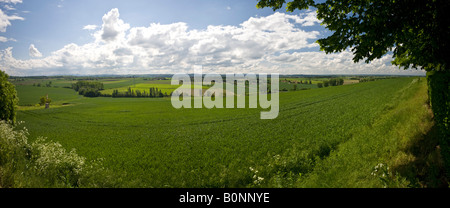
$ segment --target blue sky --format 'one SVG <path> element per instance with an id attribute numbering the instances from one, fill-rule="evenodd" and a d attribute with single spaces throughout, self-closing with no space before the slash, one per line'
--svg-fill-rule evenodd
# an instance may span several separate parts
<path id="1" fill-rule="evenodd" d="M 188 72 L 193 65 L 203 65 L 205 70 L 224 73 L 231 72 L 274 72 L 286 74 L 424 74 L 415 70 L 404 71 L 390 65 L 391 58 L 387 56 L 368 64 L 360 63 L 354 64 L 351 60 L 352 56 L 350 51 L 328 55 L 320 51 L 315 41 L 330 34 L 320 23 L 315 16 L 314 11 L 297 11 L 293 13 L 285 13 L 283 9 L 275 12 L 270 8 L 256 9 L 257 1 L 227 0 L 130 0 L 126 1 L 112 0 L 0 0 L 0 68 L 13 75 L 98 74 L 136 74 Z"/>

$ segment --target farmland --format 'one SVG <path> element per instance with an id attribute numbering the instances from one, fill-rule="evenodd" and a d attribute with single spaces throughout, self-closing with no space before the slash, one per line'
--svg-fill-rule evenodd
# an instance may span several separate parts
<path id="1" fill-rule="evenodd" d="M 417 78 L 396 78 L 363 83 L 308 90 L 284 92 L 280 94 L 280 112 L 278 118 L 271 120 L 260 120 L 260 113 L 263 109 L 173 109 L 169 98 L 112 98 L 108 97 L 88 98 L 77 95 L 72 89 L 36 87 L 29 84 L 17 87 L 21 104 L 26 105 L 45 93 L 55 100 L 55 107 L 62 103 L 71 103 L 61 107 L 20 109 L 17 120 L 25 121 L 23 126 L 29 129 L 31 139 L 43 136 L 60 143 L 68 150 L 76 149 L 77 153 L 91 160 L 103 158 L 103 165 L 116 173 L 123 187 L 382 187 L 383 183 L 379 178 L 371 176 L 374 167 L 380 163 L 389 163 L 396 155 L 405 139 L 426 130 L 414 128 L 426 114 L 423 108 L 426 97 L 426 82 Z M 107 89 L 117 88 L 132 83 L 131 78 L 104 83 Z M 409 111 L 419 111 L 414 114 L 396 112 L 404 108 Z M 405 119 L 411 122 L 410 126 L 402 127 Z"/>

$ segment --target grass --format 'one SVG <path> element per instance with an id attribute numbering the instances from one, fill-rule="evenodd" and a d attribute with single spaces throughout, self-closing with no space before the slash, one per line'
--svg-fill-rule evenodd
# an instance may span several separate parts
<path id="1" fill-rule="evenodd" d="M 418 82 L 414 79 L 411 83 L 405 86 L 394 94 L 394 99 L 384 105 L 383 109 L 384 113 L 374 119 L 370 125 L 364 126 L 346 142 L 339 144 L 337 148 L 331 152 L 329 157 L 318 161 L 312 172 L 306 177 L 298 179 L 296 186 L 305 187 L 402 187 L 419 186 L 413 177 L 407 178 L 396 172 L 399 165 L 405 162 L 400 160 L 415 160 L 413 155 L 405 153 L 405 147 L 414 143 L 416 139 L 430 130 L 433 125 L 431 117 L 431 113 L 426 103 L 427 100 L 426 85 L 425 81 Z M 381 163 L 387 167 L 391 167 L 390 171 L 385 171 L 380 175 L 374 173 L 375 167 Z"/>
<path id="2" fill-rule="evenodd" d="M 74 90 L 66 88 L 54 87 L 39 87 L 28 85 L 17 85 L 16 88 L 19 98 L 19 106 L 24 106 L 35 105 L 40 102 L 40 97 L 47 95 L 52 99 L 52 105 L 60 105 L 65 103 L 74 102 L 83 98 L 77 94 Z"/>
<path id="3" fill-rule="evenodd" d="M 420 129 L 412 132 L 422 121 L 424 106 L 421 99 L 426 95 L 424 82 L 419 82 L 414 78 L 398 78 L 371 82 L 310 90 L 280 93 L 280 116 L 273 120 L 260 120 L 260 112 L 265 109 L 173 109 L 169 98 L 144 99 L 134 98 L 115 99 L 111 98 L 68 98 L 68 100 L 75 99 L 77 104 L 60 108 L 20 110 L 18 114 L 18 120 L 23 120 L 30 133 L 30 138 L 44 136 L 60 143 L 67 149 L 75 148 L 79 154 L 91 160 L 103 157 L 105 167 L 123 176 L 123 186 L 142 187 L 324 187 L 383 187 L 383 181 L 370 175 L 373 169 L 378 163 L 386 163 L 393 168 L 397 152 L 404 148 L 399 142 L 410 138 L 427 129 Z M 19 88 L 19 97 L 27 95 L 21 91 L 29 88 Z M 408 186 L 407 182 L 398 182 L 399 186 Z"/>

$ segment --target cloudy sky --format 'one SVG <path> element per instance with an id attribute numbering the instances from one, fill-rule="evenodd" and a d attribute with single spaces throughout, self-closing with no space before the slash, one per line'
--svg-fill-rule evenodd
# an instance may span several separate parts
<path id="1" fill-rule="evenodd" d="M 192 72 L 195 65 L 202 65 L 204 72 L 228 73 L 233 72 L 258 72 L 289 74 L 386 74 L 423 75 L 424 71 L 404 70 L 390 64 L 392 58 L 388 55 L 369 64 L 363 63 L 353 63 L 351 51 L 333 54 L 326 54 L 320 51 L 315 41 L 332 34 L 321 25 L 314 12 L 309 10 L 286 13 L 283 9 L 275 12 L 270 9 L 256 9 L 256 0 L 131 0 L 125 1 L 109 0 L 0 0 L 0 69 L 11 75 L 84 75 L 107 74 L 144 74 Z"/>

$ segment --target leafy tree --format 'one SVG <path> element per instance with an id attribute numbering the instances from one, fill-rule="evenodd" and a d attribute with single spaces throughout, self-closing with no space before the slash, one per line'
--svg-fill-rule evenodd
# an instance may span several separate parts
<path id="1" fill-rule="evenodd" d="M 311 0 L 294 0 L 287 3 L 285 0 L 258 0 L 257 8 L 271 7 L 275 10 L 279 9 L 286 3 L 286 10 L 292 12 L 297 9 L 302 10 L 315 6 L 318 19 L 320 19 L 328 30 L 333 31 L 332 35 L 317 41 L 321 49 L 327 53 L 341 52 L 349 48 L 353 53 L 353 59 L 356 63 L 364 59 L 366 63 L 378 59 L 388 53 L 392 53 L 394 59 L 393 64 L 405 69 L 412 68 L 426 70 L 429 89 L 430 101 L 439 134 L 443 158 L 446 164 L 447 174 L 450 178 L 450 121 L 449 117 L 450 107 L 450 55 L 450 0 L 364 0 L 360 1 L 334 0 L 315 1 Z"/>
<path id="2" fill-rule="evenodd" d="M 333 78 L 334 79 L 330 79 L 329 81 L 329 85 L 332 86 L 337 86 L 337 80 Z"/>
<path id="3" fill-rule="evenodd" d="M 50 104 L 52 100 L 49 98 L 47 97 L 49 96 L 42 96 L 40 97 L 40 101 L 39 105 L 42 106 L 46 104 L 47 103 L 49 103 Z"/>
<path id="4" fill-rule="evenodd" d="M 87 97 L 97 97 L 101 95 L 101 94 L 99 91 L 104 89 L 104 87 L 103 83 L 99 82 L 80 81 L 76 82 L 78 83 L 72 84 L 72 88 L 76 91 L 77 91 L 79 95 L 83 95 Z"/>
<path id="5" fill-rule="evenodd" d="M 119 95 L 119 91 L 116 89 L 114 89 L 112 95 L 112 97 L 118 97 Z"/>
<path id="6" fill-rule="evenodd" d="M 325 80 L 324 82 L 323 80 L 323 85 L 324 87 L 328 87 L 329 85 L 329 81 Z"/>
<path id="7" fill-rule="evenodd" d="M 78 83 L 72 84 L 72 88 L 76 91 L 79 91 L 79 89 L 84 87 L 87 88 L 91 88 L 99 90 L 103 90 L 104 88 L 104 87 L 103 83 L 97 82 L 81 81 L 76 82 Z"/>
<path id="8" fill-rule="evenodd" d="M 323 83 L 317 83 L 318 88 L 323 88 Z"/>
<path id="9" fill-rule="evenodd" d="M 142 97 L 142 92 L 141 94 L 140 90 L 137 89 L 135 92 L 137 97 Z"/>
<path id="10" fill-rule="evenodd" d="M 12 121 L 13 123 L 15 122 L 16 110 L 17 110 L 18 98 L 16 90 L 14 85 L 8 81 L 9 76 L 4 72 L 0 70 L 0 120 Z"/>

